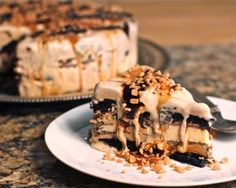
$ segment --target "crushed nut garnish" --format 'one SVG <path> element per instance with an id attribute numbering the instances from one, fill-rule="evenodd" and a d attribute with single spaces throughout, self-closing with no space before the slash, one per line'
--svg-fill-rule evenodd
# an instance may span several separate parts
<path id="1" fill-rule="evenodd" d="M 171 161 L 169 157 L 165 157 L 164 160 L 164 164 L 166 165 L 170 165 Z"/>
<path id="2" fill-rule="evenodd" d="M 146 174 L 150 172 L 149 171 L 146 167 L 151 169 L 150 170 L 158 174 L 162 174 L 166 172 L 164 168 L 166 166 L 168 166 L 173 170 L 179 173 L 184 173 L 193 169 L 194 167 L 189 165 L 181 166 L 179 166 L 175 163 L 171 163 L 171 159 L 165 154 L 159 155 L 161 154 L 154 154 L 150 153 L 150 147 L 151 149 L 153 145 L 156 145 L 156 143 L 152 144 L 149 144 L 141 145 L 139 152 L 121 151 L 117 151 L 115 152 L 111 150 L 105 153 L 104 157 L 102 158 L 105 160 L 115 161 L 118 163 L 123 163 L 124 161 L 124 166 L 129 167 L 133 166 L 135 167 L 136 166 L 138 171 L 139 169 L 142 174 Z M 220 166 L 219 163 L 223 164 L 228 162 L 228 158 L 225 157 L 219 162 L 212 158 L 209 158 L 209 162 L 208 167 L 213 170 L 220 170 Z M 123 174 L 127 172 L 124 170 L 120 172 Z M 144 150 L 141 148 L 144 148 L 148 150 Z M 103 160 L 102 163 L 103 165 Z"/>
<path id="3" fill-rule="evenodd" d="M 136 158 L 134 156 L 130 155 L 129 158 L 129 162 L 131 163 L 135 163 L 136 162 Z"/>
<path id="4" fill-rule="evenodd" d="M 162 165 L 157 164 L 152 167 L 153 171 L 159 174 L 164 173 L 165 173 L 165 170 L 164 170 Z"/>
<path id="5" fill-rule="evenodd" d="M 193 166 L 187 165 L 186 167 L 185 165 L 185 170 L 187 170 L 188 171 L 193 169 Z"/>
<path id="6" fill-rule="evenodd" d="M 121 159 L 116 159 L 117 164 L 118 163 L 122 163 L 124 161 Z"/>
<path id="7" fill-rule="evenodd" d="M 177 166 L 176 163 L 172 163 L 170 166 L 171 168 L 175 168 Z"/>
<path id="8" fill-rule="evenodd" d="M 138 94 L 138 90 L 134 89 L 131 90 L 131 95 L 136 96 L 138 96 L 139 92 Z"/>
<path id="9" fill-rule="evenodd" d="M 125 108 L 125 112 L 126 111 L 130 112 L 131 110 L 131 108 Z"/>
<path id="10" fill-rule="evenodd" d="M 181 166 L 176 166 L 175 165 L 174 170 L 179 173 L 183 173 L 187 171 L 186 170 L 185 167 Z"/>
<path id="11" fill-rule="evenodd" d="M 220 163 L 223 164 L 224 164 L 228 163 L 229 159 L 227 157 L 223 157 L 225 158 L 221 159 Z"/>
<path id="12" fill-rule="evenodd" d="M 142 174 L 146 174 L 150 172 L 149 171 L 143 168 L 141 171 Z"/>
<path id="13" fill-rule="evenodd" d="M 220 165 L 217 163 L 209 163 L 208 166 L 210 169 L 215 170 L 220 170 Z"/>
<path id="14" fill-rule="evenodd" d="M 130 163 L 126 162 L 124 166 L 130 167 L 132 165 Z"/>
<path id="15" fill-rule="evenodd" d="M 133 98 L 131 98 L 130 101 L 131 104 L 138 104 L 139 103 L 139 99 Z"/>
<path id="16" fill-rule="evenodd" d="M 215 164 L 215 167 L 214 165 L 213 170 L 220 170 L 221 169 L 219 164 Z"/>
<path id="17" fill-rule="evenodd" d="M 113 152 L 111 151 L 107 151 L 104 156 L 103 159 L 106 160 L 114 161 L 115 160 L 115 156 Z"/>

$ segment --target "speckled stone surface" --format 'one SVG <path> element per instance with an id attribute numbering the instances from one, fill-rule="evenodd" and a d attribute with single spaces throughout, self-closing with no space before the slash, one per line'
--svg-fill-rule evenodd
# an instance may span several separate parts
<path id="1" fill-rule="evenodd" d="M 89 187 L 133 187 L 129 185 L 124 185 L 103 180 L 92 177 L 76 171 L 63 164 L 54 157 L 47 149 L 44 140 L 44 132 L 50 122 L 56 117 L 68 109 L 50 109 L 48 106 L 47 110 L 36 108 L 22 112 L 23 107 L 15 106 L 12 107 L 0 105 L 0 187 Z M 226 45 L 189 46 L 182 46 L 168 47 L 167 49 L 172 59 L 168 72 L 180 82 L 184 85 L 193 86 L 200 90 L 202 93 L 209 94 L 226 98 L 236 100 L 236 44 L 230 44 Z M 205 186 L 206 187 L 236 187 L 236 181 L 221 184 Z"/>

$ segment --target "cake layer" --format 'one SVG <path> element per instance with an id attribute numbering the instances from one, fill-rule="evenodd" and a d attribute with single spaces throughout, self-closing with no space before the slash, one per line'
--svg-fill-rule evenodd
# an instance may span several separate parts
<path id="1" fill-rule="evenodd" d="M 163 130 L 163 135 L 161 134 L 154 134 L 151 127 L 145 128 L 141 128 L 139 134 L 142 145 L 153 143 L 158 143 L 158 144 L 166 142 L 166 146 L 171 153 L 174 153 L 178 151 L 178 147 L 182 145 L 181 144 L 179 136 L 179 131 L 180 127 L 175 125 L 170 125 L 169 128 L 164 131 Z M 186 152 L 191 153 L 195 153 L 203 156 L 207 156 L 210 151 L 212 146 L 211 143 L 209 136 L 209 132 L 207 130 L 203 130 L 199 128 L 195 128 L 190 125 L 188 125 L 187 131 L 189 135 Z M 114 121 L 113 120 L 113 124 L 104 124 L 100 126 L 99 126 L 95 129 L 93 129 L 92 136 L 93 140 L 89 140 L 94 143 L 103 141 L 101 140 L 104 139 L 116 139 L 119 141 L 116 134 L 116 125 Z M 130 141 L 134 141 L 135 143 L 135 136 L 134 134 L 135 130 L 134 126 L 130 125 L 132 126 L 126 126 L 124 129 L 124 134 L 127 140 Z M 122 144 L 120 141 L 120 145 Z M 153 148 L 157 148 L 156 146 Z"/>

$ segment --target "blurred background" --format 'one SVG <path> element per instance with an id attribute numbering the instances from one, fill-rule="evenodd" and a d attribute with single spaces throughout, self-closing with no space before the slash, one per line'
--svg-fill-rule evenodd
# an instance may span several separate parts
<path id="1" fill-rule="evenodd" d="M 121 5 L 124 9 L 133 13 L 139 22 L 139 31 L 141 36 L 151 40 L 161 45 L 192 44 L 222 43 L 229 43 L 236 42 L 236 0 L 128 0 L 114 0 L 109 2 L 115 3 Z"/>

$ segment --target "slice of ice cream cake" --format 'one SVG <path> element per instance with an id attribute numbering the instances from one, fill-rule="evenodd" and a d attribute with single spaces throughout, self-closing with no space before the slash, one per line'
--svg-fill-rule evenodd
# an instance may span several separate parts
<path id="1" fill-rule="evenodd" d="M 91 146 L 99 150 L 106 151 L 112 148 L 127 151 L 131 149 L 131 142 L 138 151 L 151 153 L 156 152 L 163 152 L 168 155 L 187 154 L 195 155 L 200 157 L 207 158 L 211 156 L 212 148 L 212 143 L 210 131 L 210 127 L 214 119 L 211 114 L 209 108 L 206 104 L 196 102 L 189 91 L 177 84 L 170 78 L 169 74 L 163 74 L 159 71 L 157 71 L 150 67 L 144 66 L 137 66 L 111 80 L 101 82 L 96 85 L 94 92 L 94 98 L 92 99 L 91 106 L 94 112 L 94 118 L 90 121 L 95 126 L 90 132 L 90 140 Z"/>

